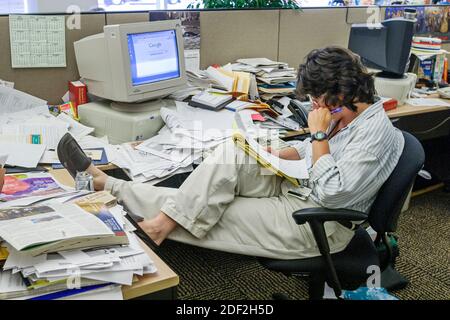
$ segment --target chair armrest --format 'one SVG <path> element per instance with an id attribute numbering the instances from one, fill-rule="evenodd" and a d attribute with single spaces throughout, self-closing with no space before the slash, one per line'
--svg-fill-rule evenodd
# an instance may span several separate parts
<path id="1" fill-rule="evenodd" d="M 330 209 L 319 207 L 317 208 L 312 208 L 302 209 L 295 212 L 292 215 L 297 224 L 301 225 L 307 222 L 309 224 L 320 253 L 322 256 L 327 267 L 327 275 L 331 286 L 338 298 L 341 294 L 341 285 L 330 253 L 330 249 L 327 237 L 325 232 L 324 225 L 325 221 L 340 221 L 367 220 L 367 214 L 358 211 L 345 209 Z"/>
<path id="2" fill-rule="evenodd" d="M 367 214 L 362 212 L 353 210 L 345 209 L 330 209 L 319 207 L 313 208 L 302 209 L 294 212 L 292 215 L 297 224 L 301 225 L 307 222 L 314 221 L 322 222 L 331 221 L 358 221 L 367 219 Z"/>

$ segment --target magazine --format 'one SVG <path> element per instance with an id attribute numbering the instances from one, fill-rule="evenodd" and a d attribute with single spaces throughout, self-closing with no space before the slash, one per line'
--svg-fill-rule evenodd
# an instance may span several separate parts
<path id="1" fill-rule="evenodd" d="M 4 179 L 4 184 L 0 194 L 0 201 L 12 201 L 29 197 L 51 197 L 68 191 L 60 185 L 49 173 L 22 173 L 20 174 L 6 175 Z"/>

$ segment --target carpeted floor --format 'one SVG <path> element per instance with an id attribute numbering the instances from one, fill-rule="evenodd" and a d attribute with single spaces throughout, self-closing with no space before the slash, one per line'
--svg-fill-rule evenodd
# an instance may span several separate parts
<path id="1" fill-rule="evenodd" d="M 284 292 L 296 299 L 307 299 L 307 285 L 305 280 L 293 277 L 289 277 L 266 270 L 259 265 L 255 258 L 213 251 L 181 244 L 170 241 L 166 241 L 162 246 L 159 254 L 172 268 L 180 277 L 180 284 L 178 290 L 179 299 L 271 299 L 271 294 L 275 292 Z M 397 235 L 399 236 L 400 256 L 397 261 L 397 270 L 411 282 L 407 288 L 392 293 L 401 299 L 431 299 L 435 300 L 450 299 L 450 194 L 439 191 L 412 198 L 409 210 L 403 213 L 399 222 Z"/>

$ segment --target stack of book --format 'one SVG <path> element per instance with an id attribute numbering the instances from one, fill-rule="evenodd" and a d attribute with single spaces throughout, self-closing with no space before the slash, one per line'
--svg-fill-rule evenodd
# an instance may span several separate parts
<path id="1" fill-rule="evenodd" d="M 274 61 L 266 58 L 249 58 L 247 59 L 238 59 L 236 63 L 232 65 L 233 70 L 239 70 L 253 73 L 256 77 L 258 90 L 261 98 L 266 101 L 276 97 L 284 96 L 292 94 L 296 87 L 297 72 L 294 68 L 290 67 L 287 63 Z"/>
<path id="2" fill-rule="evenodd" d="M 419 79 L 425 79 L 432 82 L 438 83 L 443 80 L 447 82 L 448 61 L 446 57 L 447 51 L 442 48 L 442 42 L 440 38 L 426 37 L 413 37 L 411 53 L 418 57 L 419 61 L 419 66 L 417 72 Z"/>
<path id="3" fill-rule="evenodd" d="M 156 272 L 156 268 L 134 233 L 136 229 L 125 216 L 125 211 L 108 192 L 101 192 L 86 195 L 82 194 L 65 199 L 61 199 L 33 206 L 19 207 L 11 207 L 0 209 L 0 226 L 2 271 L 0 273 L 0 299 L 54 299 L 72 297 L 78 298 L 80 295 L 95 294 L 118 289 L 123 285 L 129 285 L 138 280 L 136 276 Z"/>

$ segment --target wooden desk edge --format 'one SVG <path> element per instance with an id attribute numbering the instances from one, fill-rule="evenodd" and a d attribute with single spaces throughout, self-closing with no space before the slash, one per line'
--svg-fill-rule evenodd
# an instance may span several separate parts
<path id="1" fill-rule="evenodd" d="M 390 118 L 394 118 L 421 114 L 431 112 L 435 112 L 445 110 L 450 110 L 450 108 L 446 106 L 412 106 L 408 104 L 406 104 L 393 109 L 386 112 L 389 117 Z"/>
<path id="2" fill-rule="evenodd" d="M 177 286 L 179 283 L 179 276 L 166 264 L 156 254 L 141 241 L 140 241 L 143 248 L 150 257 L 154 263 L 158 271 L 154 274 L 150 274 L 138 277 L 139 281 L 135 283 L 130 286 L 122 286 L 122 290 L 123 296 L 125 300 L 136 298 L 152 293 Z"/>

